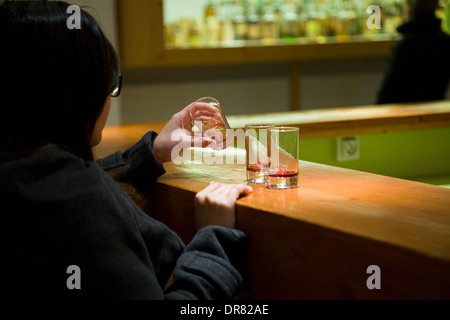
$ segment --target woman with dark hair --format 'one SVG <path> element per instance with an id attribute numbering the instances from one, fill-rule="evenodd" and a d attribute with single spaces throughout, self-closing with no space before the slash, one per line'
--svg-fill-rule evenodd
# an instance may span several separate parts
<path id="1" fill-rule="evenodd" d="M 119 72 L 119 58 L 93 17 L 81 10 L 81 29 L 69 29 L 66 24 L 68 3 L 57 1 L 5 1 L 0 4 L 0 71 L 1 108 L 0 123 L 0 193 L 3 230 L 1 234 L 2 265 L 1 282 L 3 298 L 62 299 L 232 299 L 243 282 L 241 274 L 245 258 L 245 235 L 234 228 L 236 199 L 242 194 L 252 192 L 249 186 L 212 183 L 195 197 L 197 233 L 191 242 L 185 246 L 176 234 L 141 211 L 106 171 L 113 171 L 117 180 L 133 184 L 139 190 L 143 190 L 165 172 L 162 163 L 170 160 L 172 149 L 179 141 L 171 141 L 171 132 L 187 127 L 190 121 L 188 106 L 172 117 L 160 134 L 149 132 L 133 147 L 94 162 L 91 148 L 100 142 L 109 111 L 111 98 L 120 94 L 122 77 Z M 77 281 L 71 284 L 70 270 L 79 270 Z M 187 131 L 185 139 L 190 144 L 197 140 Z M 202 139 L 203 147 L 213 142 L 209 139 Z M 171 273 L 174 280 L 165 288 Z"/>

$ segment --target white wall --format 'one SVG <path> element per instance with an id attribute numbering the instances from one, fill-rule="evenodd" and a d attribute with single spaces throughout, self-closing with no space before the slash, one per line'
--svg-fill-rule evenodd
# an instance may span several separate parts
<path id="1" fill-rule="evenodd" d="M 203 9 L 207 2 L 206 0 L 164 0 L 163 2 L 164 8 L 163 6 L 164 19 L 165 23 L 169 23 L 185 18 L 191 19 L 200 15 L 203 13 Z"/>
<path id="2" fill-rule="evenodd" d="M 278 110 L 282 111 L 287 110 L 288 102 L 288 82 L 286 78 L 276 77 L 277 78 L 255 79 L 227 79 L 210 81 L 206 80 L 194 81 L 177 81 L 160 83 L 154 82 L 146 82 L 128 85 L 124 91 L 123 100 L 124 107 L 122 117 L 125 122 L 163 121 L 168 119 L 174 114 L 190 103 L 203 96 L 211 96 L 217 98 L 220 102 L 226 115 L 232 115 L 246 113 L 260 113 Z"/>
<path id="3" fill-rule="evenodd" d="M 233 115 L 285 111 L 289 111 L 289 64 L 263 64 L 261 65 L 187 68 L 142 71 L 138 74 L 134 73 L 128 74 L 128 80 L 124 87 L 122 102 L 122 118 L 124 122 L 131 123 L 168 120 L 170 116 L 191 102 L 202 96 L 214 96 L 220 101 L 227 115 Z M 382 79 L 385 65 L 385 59 L 369 59 L 320 62 L 306 62 L 301 65 L 302 74 L 300 84 L 300 104 L 303 109 L 311 109 L 365 105 L 374 104 L 379 85 Z"/>

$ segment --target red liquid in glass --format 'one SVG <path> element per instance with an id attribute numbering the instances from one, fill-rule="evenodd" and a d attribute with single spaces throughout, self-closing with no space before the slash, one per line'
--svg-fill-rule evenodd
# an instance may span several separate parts
<path id="1" fill-rule="evenodd" d="M 248 164 L 247 166 L 247 170 L 251 172 L 261 172 L 268 167 L 267 166 L 267 165 L 262 164 L 258 162 L 257 164 Z"/>
<path id="2" fill-rule="evenodd" d="M 296 172 L 292 172 L 294 173 L 285 172 L 287 173 L 280 173 L 272 174 L 268 175 L 271 177 L 280 178 L 288 178 L 297 176 L 299 174 Z"/>
<path id="3" fill-rule="evenodd" d="M 298 172 L 296 171 L 289 171 L 284 168 L 280 168 L 277 172 L 273 172 L 269 173 L 269 177 L 278 178 L 289 178 L 294 177 L 298 175 Z"/>

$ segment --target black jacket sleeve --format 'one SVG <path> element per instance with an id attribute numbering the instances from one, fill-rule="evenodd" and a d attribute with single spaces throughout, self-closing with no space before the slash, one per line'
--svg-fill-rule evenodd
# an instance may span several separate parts
<path id="1" fill-rule="evenodd" d="M 224 300 L 234 298 L 243 283 L 243 279 L 242 275 L 246 258 L 247 238 L 243 232 L 233 229 L 216 226 L 210 226 L 202 229 L 197 233 L 192 242 L 187 245 L 183 253 L 178 260 L 176 266 L 174 273 L 174 279 L 171 285 L 165 290 L 165 299 L 190 300 L 200 299 L 201 300 Z"/>
<path id="2" fill-rule="evenodd" d="M 139 209 L 117 189 L 116 199 L 122 198 L 121 204 L 128 202 L 133 209 L 140 235 L 149 255 L 151 268 L 150 272 L 155 274 L 148 277 L 159 282 L 160 289 L 149 289 L 148 293 L 151 299 L 162 297 L 167 300 L 192 299 L 233 299 L 244 281 L 242 275 L 246 258 L 247 238 L 243 232 L 233 229 L 216 226 L 211 226 L 201 229 L 187 246 L 184 246 L 179 238 L 165 226 L 157 222 Z M 132 183 L 137 189 L 144 189 L 166 171 L 156 159 L 152 150 L 153 142 L 157 135 L 155 132 L 148 132 L 139 142 L 124 152 L 119 152 L 97 161 L 102 168 L 108 171 L 112 170 L 117 171 L 114 178 L 120 181 Z M 172 272 L 174 276 L 173 281 L 167 289 L 163 290 L 167 280 Z M 142 286 L 138 291 L 145 290 Z"/>
<path id="3" fill-rule="evenodd" d="M 150 131 L 143 136 L 137 143 L 125 151 L 123 152 L 119 151 L 107 157 L 97 160 L 97 162 L 104 170 L 113 172 L 116 180 L 133 184 L 136 189 L 140 190 L 144 189 L 154 182 L 157 178 L 165 173 L 163 165 L 158 162 L 152 150 L 154 141 L 157 136 L 156 132 Z"/>

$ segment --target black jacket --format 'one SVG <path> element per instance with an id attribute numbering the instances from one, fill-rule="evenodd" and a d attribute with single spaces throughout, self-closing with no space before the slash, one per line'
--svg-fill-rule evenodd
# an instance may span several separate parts
<path id="1" fill-rule="evenodd" d="M 245 260 L 246 236 L 238 230 L 216 227 L 205 227 L 197 233 L 192 242 L 185 246 L 176 234 L 164 225 L 143 213 L 101 166 L 109 169 L 122 167 L 122 180 L 132 181 L 143 188 L 164 173 L 164 168 L 155 160 L 151 147 L 157 133 L 149 132 L 134 146 L 123 153 L 119 152 L 97 162 L 87 162 L 55 146 L 44 147 L 38 152 L 16 160 L 0 163 L 0 189 L 2 230 L 1 235 L 1 255 L 2 259 L 1 290 L 3 298 L 60 299 L 232 299 L 242 283 L 242 276 L 238 270 Z M 77 283 L 73 279 L 80 280 L 81 289 L 69 289 L 68 283 Z M 174 277 L 173 283 L 164 291 L 165 286 L 173 271 Z M 69 266 L 79 267 L 79 273 L 74 272 Z"/>
<path id="2" fill-rule="evenodd" d="M 402 39 L 394 45 L 393 49 L 389 58 L 387 70 L 376 101 L 378 104 L 443 100 L 446 92 L 450 77 L 450 36 L 441 30 L 441 21 L 434 17 L 424 16 L 412 20 L 400 26 L 398 30 L 402 35 Z"/>

